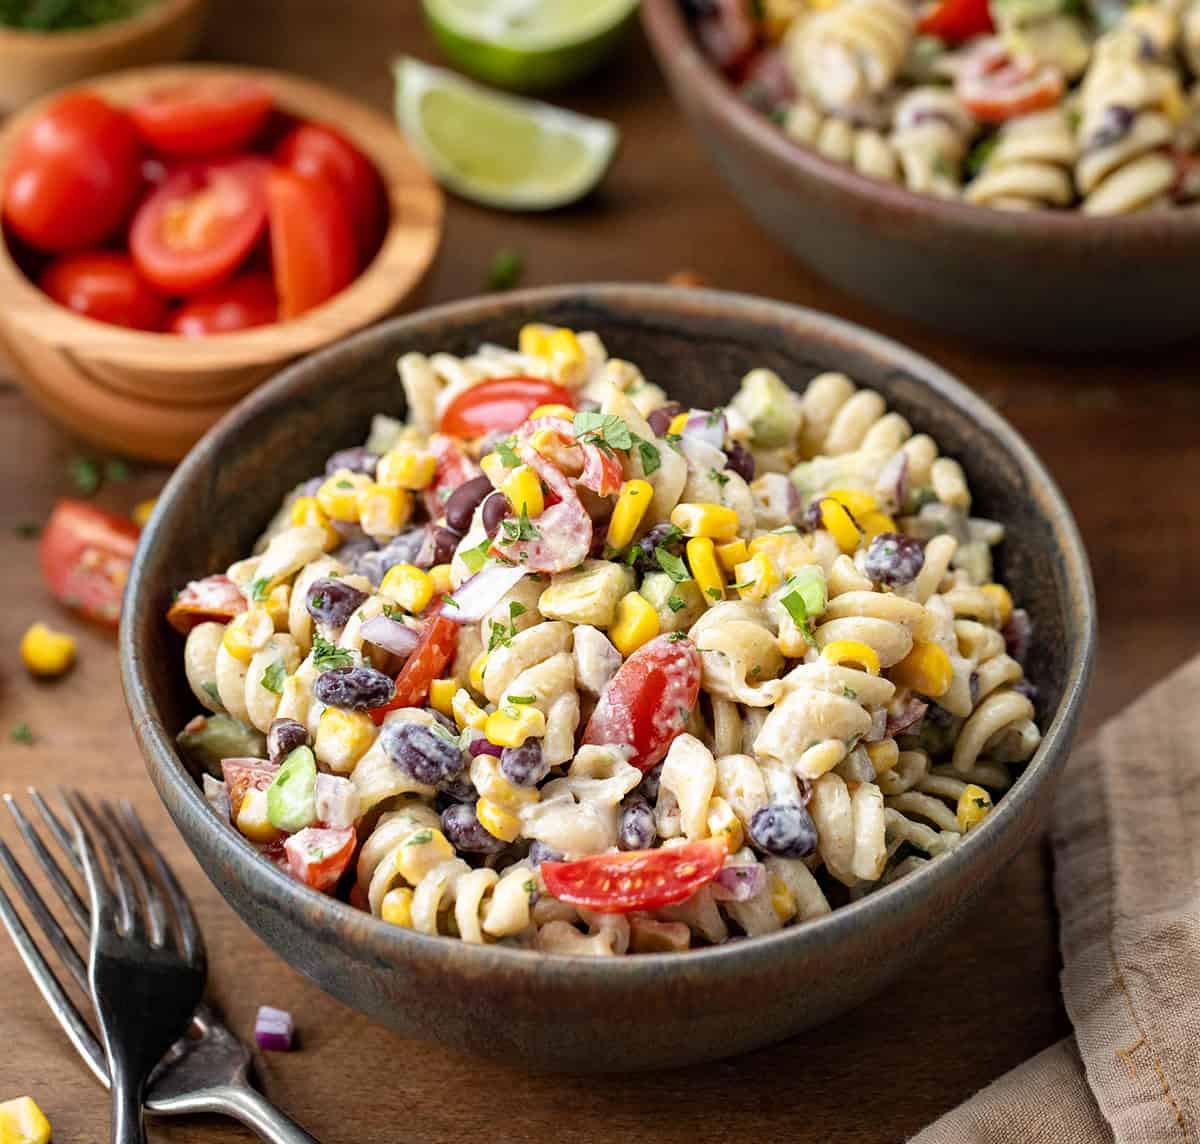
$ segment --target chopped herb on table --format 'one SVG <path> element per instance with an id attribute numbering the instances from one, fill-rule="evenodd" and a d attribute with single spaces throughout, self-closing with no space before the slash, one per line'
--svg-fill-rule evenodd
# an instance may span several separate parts
<path id="1" fill-rule="evenodd" d="M 101 481 L 101 471 L 98 463 L 94 458 L 80 456 L 74 458 L 69 462 L 68 469 L 69 476 L 78 491 L 86 495 L 94 494 L 99 488 Z"/>
<path id="2" fill-rule="evenodd" d="M 486 278 L 487 289 L 494 291 L 502 291 L 511 289 L 517 284 L 522 276 L 524 268 L 523 258 L 519 252 L 508 248 L 497 251 L 489 267 Z"/>
<path id="3" fill-rule="evenodd" d="M 35 522 L 23 522 L 15 525 L 13 530 L 15 535 L 20 539 L 37 539 L 40 535 L 42 530 L 41 525 Z"/>
<path id="4" fill-rule="evenodd" d="M 29 724 L 24 721 L 15 725 L 10 732 L 10 736 L 13 741 L 28 745 L 32 745 L 35 740 L 34 734 Z"/>
<path id="5" fill-rule="evenodd" d="M 0 24 L 33 32 L 48 32 L 91 27 L 132 18 L 161 0 L 0 0 Z"/>

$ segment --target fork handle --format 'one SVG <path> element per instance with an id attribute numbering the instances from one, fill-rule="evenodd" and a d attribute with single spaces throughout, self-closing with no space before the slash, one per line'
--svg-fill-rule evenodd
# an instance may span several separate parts
<path id="1" fill-rule="evenodd" d="M 320 1144 L 317 1140 L 269 1102 L 261 1093 L 247 1085 L 234 1084 L 213 1087 L 193 1094 L 188 1101 L 188 1111 L 195 1112 L 205 1111 L 227 1115 L 237 1120 L 270 1144 Z"/>
<path id="2" fill-rule="evenodd" d="M 141 1085 L 119 1075 L 116 1082 L 112 1087 L 111 1096 L 112 1118 L 112 1136 L 113 1144 L 146 1144 Z"/>

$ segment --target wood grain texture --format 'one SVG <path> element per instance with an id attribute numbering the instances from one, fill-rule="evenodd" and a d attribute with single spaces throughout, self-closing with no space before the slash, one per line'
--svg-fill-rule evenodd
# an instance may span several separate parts
<path id="1" fill-rule="evenodd" d="M 1035 845 L 1005 872 L 992 900 L 949 941 L 935 963 L 842 1021 L 772 1050 L 682 1073 L 582 1080 L 526 1076 L 509 1061 L 474 1061 L 396 1038 L 351 1013 L 288 970 L 234 917 L 189 858 L 156 803 L 126 725 L 111 640 L 58 615 L 39 586 L 34 545 L 10 539 L 1 550 L 7 603 L 0 617 L 0 787 L 71 782 L 133 798 L 185 879 L 205 926 L 212 966 L 212 994 L 238 1032 L 248 1036 L 259 1003 L 291 1008 L 301 1027 L 301 1052 L 263 1061 L 266 1092 L 328 1144 L 550 1139 L 575 1144 L 624 1140 L 687 1141 L 727 1134 L 808 1144 L 890 1144 L 1064 1034 L 1047 852 Z M 622 278 L 657 280 L 682 267 L 693 267 L 715 285 L 817 306 L 881 329 L 935 359 L 997 404 L 1043 456 L 1074 508 L 1093 560 L 1101 615 L 1101 647 L 1087 722 L 1092 727 L 1200 647 L 1200 600 L 1193 587 L 1200 546 L 1199 354 L 1062 362 L 1031 355 L 985 353 L 883 317 L 831 290 L 771 245 L 738 209 L 671 106 L 642 45 L 636 44 L 564 103 L 620 122 L 625 143 L 605 187 L 584 205 L 543 217 L 511 217 L 451 203 L 445 252 L 433 273 L 430 292 L 439 301 L 479 291 L 495 250 L 506 245 L 524 253 L 528 284 Z M 212 57 L 289 68 L 386 108 L 391 93 L 386 63 L 400 50 L 436 59 L 409 0 L 390 5 L 361 0 L 219 0 L 208 45 Z M 0 946 L 0 1096 L 35 1094 L 65 1144 L 107 1139 L 107 1101 L 74 1057 L 6 944 Z M 71 492 L 65 466 L 79 448 L 46 423 L 13 386 L 0 393 L 0 536 L 22 521 L 42 519 L 56 496 Z M 15 650 L 21 631 L 37 614 L 55 618 L 81 635 L 79 668 L 63 685 L 34 685 L 21 672 Z M 219 1120 L 153 1125 L 156 1142 L 250 1141 L 250 1135 Z M 161 473 L 102 489 L 100 501 L 118 509 L 155 490 Z M 39 737 L 31 748 L 8 741 L 9 727 L 26 720 Z"/>

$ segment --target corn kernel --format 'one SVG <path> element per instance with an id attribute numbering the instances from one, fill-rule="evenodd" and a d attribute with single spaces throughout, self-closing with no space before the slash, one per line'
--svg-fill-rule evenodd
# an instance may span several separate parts
<path id="1" fill-rule="evenodd" d="M 503 807 L 485 798 L 480 798 L 476 804 L 476 813 L 480 823 L 488 833 L 504 842 L 512 842 L 519 835 L 521 823 L 518 817 Z"/>
<path id="2" fill-rule="evenodd" d="M 385 922 L 407 928 L 412 928 L 412 911 L 413 891 L 407 887 L 395 887 L 386 894 L 381 903 L 380 917 Z"/>
<path id="3" fill-rule="evenodd" d="M 290 522 L 293 526 L 304 525 L 321 527 L 325 531 L 324 550 L 330 551 L 340 545 L 343 539 L 341 535 L 330 523 L 329 518 L 314 496 L 301 496 L 293 502 L 290 514 Z"/>
<path id="4" fill-rule="evenodd" d="M 483 651 L 472 663 L 468 672 L 468 683 L 478 694 L 485 694 L 484 685 L 484 678 L 488 653 Z"/>
<path id="5" fill-rule="evenodd" d="M 31 625 L 20 641 L 20 655 L 26 667 L 32 674 L 46 678 L 61 676 L 73 665 L 76 652 L 76 642 L 70 635 L 52 630 L 45 624 L 39 621 Z"/>
<path id="6" fill-rule="evenodd" d="M 608 544 L 615 549 L 622 549 L 631 543 L 649 507 L 653 492 L 652 486 L 646 480 L 637 479 L 624 482 L 617 500 L 610 522 L 607 537 Z"/>
<path id="7" fill-rule="evenodd" d="M 268 812 L 268 799 L 266 790 L 250 789 L 244 795 L 236 817 L 236 827 L 241 834 L 252 842 L 264 843 L 272 841 L 280 837 L 282 832 L 270 822 Z"/>
<path id="8" fill-rule="evenodd" d="M 553 328 L 541 323 L 529 323 L 522 327 L 518 336 L 518 349 L 523 354 L 538 357 L 544 357 L 548 355 L 548 336 L 553 332 Z"/>
<path id="9" fill-rule="evenodd" d="M 717 558 L 722 568 L 732 572 L 736 565 L 746 562 L 750 557 L 751 553 L 744 539 L 739 538 L 730 542 L 716 546 L 715 550 Z"/>
<path id="10" fill-rule="evenodd" d="M 989 583 L 982 585 L 981 591 L 993 602 L 996 613 L 996 626 L 1002 628 L 1008 624 L 1012 617 L 1014 606 L 1011 595 L 1005 587 L 997 583 Z"/>
<path id="11" fill-rule="evenodd" d="M 411 564 L 397 564 L 390 568 L 381 581 L 379 593 L 412 614 L 418 614 L 426 608 L 432 598 L 434 586 L 432 579 L 427 573 Z"/>
<path id="12" fill-rule="evenodd" d="M 425 489 L 433 482 L 436 471 L 436 459 L 432 453 L 399 446 L 386 452 L 378 461 L 375 478 L 378 483 L 406 490 L 417 491 Z"/>
<path id="13" fill-rule="evenodd" d="M 454 857 L 456 852 L 440 829 L 426 827 L 417 829 L 401 844 L 396 853 L 395 868 L 410 886 L 416 886 L 426 874 L 437 865 Z"/>
<path id="14" fill-rule="evenodd" d="M 586 355 L 574 332 L 564 327 L 552 332 L 546 340 L 546 355 L 560 377 L 576 378 L 586 365 Z"/>
<path id="15" fill-rule="evenodd" d="M 898 761 L 899 749 L 894 739 L 884 739 L 877 742 L 867 744 L 865 749 L 877 776 L 893 769 Z"/>
<path id="16" fill-rule="evenodd" d="M 451 576 L 453 567 L 449 564 L 439 564 L 430 568 L 428 574 L 432 584 L 434 596 L 439 598 L 454 591 Z"/>
<path id="17" fill-rule="evenodd" d="M 459 688 L 458 681 L 452 678 L 442 678 L 431 681 L 429 695 L 429 703 L 436 711 L 451 717 L 453 713 L 452 706 L 453 698 Z"/>
<path id="18" fill-rule="evenodd" d="M 235 617 L 226 627 L 223 638 L 224 649 L 233 657 L 243 663 L 249 663 L 255 653 L 264 648 L 275 633 L 275 622 L 265 607 L 253 607 Z"/>
<path id="19" fill-rule="evenodd" d="M 688 411 L 684 411 L 674 416 L 669 423 L 667 431 L 669 435 L 681 435 L 686 427 L 690 415 Z"/>
<path id="20" fill-rule="evenodd" d="M 327 706 L 321 713 L 313 749 L 317 759 L 336 773 L 345 774 L 353 770 L 354 766 L 372 744 L 375 737 L 375 727 L 367 712 L 353 711 Z"/>
<path id="21" fill-rule="evenodd" d="M 721 541 L 731 541 L 737 537 L 738 519 L 735 510 L 713 503 L 680 503 L 672 511 L 670 521 L 688 537 L 705 537 Z"/>
<path id="22" fill-rule="evenodd" d="M 510 811 L 517 811 L 522 807 L 540 801 L 540 792 L 534 787 L 521 787 L 511 783 L 505 778 L 500 768 L 499 760 L 492 756 L 478 756 L 471 765 L 470 776 L 480 796 Z"/>
<path id="23" fill-rule="evenodd" d="M 959 796 L 956 809 L 958 824 L 961 831 L 965 833 L 983 821 L 992 809 L 992 800 L 988 791 L 976 784 L 967 784 Z"/>
<path id="24" fill-rule="evenodd" d="M 856 517 L 861 517 L 878 509 L 878 502 L 872 494 L 859 490 L 838 488 L 830 490 L 824 495 L 837 501 L 848 509 Z"/>
<path id="25" fill-rule="evenodd" d="M 51 1127 L 47 1119 L 38 1106 L 31 1098 L 26 1096 L 17 1098 L 0 1103 L 0 1144 L 48 1144 L 51 1139 Z"/>
<path id="26" fill-rule="evenodd" d="M 880 671 L 880 663 L 876 651 L 865 643 L 854 640 L 835 640 L 825 645 L 821 653 L 823 659 L 837 665 L 846 664 L 859 667 L 871 675 L 878 675 Z"/>
<path id="27" fill-rule="evenodd" d="M 693 538 L 687 542 L 686 548 L 687 562 L 693 577 L 703 593 L 707 604 L 721 601 L 724 597 L 725 584 L 723 575 L 717 561 L 713 541 L 708 538 Z"/>
<path id="28" fill-rule="evenodd" d="M 883 533 L 893 533 L 899 531 L 895 520 L 886 513 L 879 511 L 872 511 L 858 518 L 859 522 L 865 533 L 865 540 L 869 542 L 877 536 Z"/>
<path id="29" fill-rule="evenodd" d="M 264 605 L 267 612 L 274 624 L 276 631 L 282 632 L 288 630 L 290 601 L 290 586 L 286 584 L 279 584 L 268 592 Z"/>
<path id="30" fill-rule="evenodd" d="M 736 578 L 735 586 L 742 599 L 762 600 L 779 586 L 780 578 L 768 556 L 760 551 L 747 561 L 736 566 L 734 571 Z"/>
<path id="31" fill-rule="evenodd" d="M 531 421 L 541 418 L 550 417 L 562 419 L 571 422 L 575 415 L 575 410 L 563 404 L 552 403 L 540 405 L 532 411 L 527 419 Z"/>
<path id="32" fill-rule="evenodd" d="M 544 497 L 540 481 L 535 472 L 526 465 L 521 465 L 509 473 L 502 485 L 502 491 L 509 502 L 514 512 L 519 514 L 523 511 L 531 518 L 541 515 L 545 508 Z"/>
<path id="33" fill-rule="evenodd" d="M 355 473 L 347 469 L 339 469 L 324 481 L 317 491 L 316 498 L 318 504 L 330 520 L 359 523 L 359 492 L 373 483 L 369 477 L 361 473 Z"/>
<path id="34" fill-rule="evenodd" d="M 484 732 L 488 740 L 495 745 L 505 747 L 520 747 L 530 737 L 541 738 L 545 733 L 545 716 L 537 707 L 530 705 L 520 706 L 508 704 L 487 716 Z"/>
<path id="35" fill-rule="evenodd" d="M 648 641 L 660 634 L 661 628 L 657 613 L 652 605 L 639 592 L 630 592 L 619 601 L 615 621 L 609 631 L 609 639 L 623 656 L 627 657 Z"/>
<path id="36" fill-rule="evenodd" d="M 148 498 L 137 503 L 134 507 L 131 513 L 131 517 L 138 526 L 144 528 L 153 512 L 157 503 L 157 498 Z"/>
<path id="37" fill-rule="evenodd" d="M 787 883 L 778 875 L 772 874 L 769 879 L 770 900 L 772 907 L 780 921 L 785 923 L 797 915 L 798 909 L 795 897 Z"/>
<path id="38" fill-rule="evenodd" d="M 499 452 L 493 452 L 484 456 L 480 462 L 480 466 L 494 488 L 501 489 L 511 470 L 507 467 Z"/>
<path id="39" fill-rule="evenodd" d="M 482 731 L 486 725 L 487 715 L 474 701 L 465 689 L 459 688 L 454 695 L 451 704 L 451 712 L 459 729 L 471 728 L 477 730 Z"/>
<path id="40" fill-rule="evenodd" d="M 726 800 L 720 796 L 710 799 L 707 821 L 710 837 L 721 838 L 725 843 L 727 852 L 731 854 L 740 849 L 744 844 L 744 830 L 740 821 Z"/>
<path id="41" fill-rule="evenodd" d="M 852 511 L 840 501 L 831 497 L 823 497 L 819 504 L 822 527 L 831 534 L 843 553 L 853 553 L 858 547 L 863 537 L 863 533 Z"/>
<path id="42" fill-rule="evenodd" d="M 375 540 L 387 540 L 396 536 L 407 523 L 413 512 L 412 494 L 400 488 L 377 483 L 373 483 L 361 489 L 358 496 L 359 522 L 364 532 Z"/>
<path id="43" fill-rule="evenodd" d="M 937 644 L 915 640 L 911 651 L 905 658 L 889 670 L 889 679 L 898 686 L 907 687 L 920 694 L 935 699 L 945 694 L 952 682 L 953 670 L 947 653 Z"/>

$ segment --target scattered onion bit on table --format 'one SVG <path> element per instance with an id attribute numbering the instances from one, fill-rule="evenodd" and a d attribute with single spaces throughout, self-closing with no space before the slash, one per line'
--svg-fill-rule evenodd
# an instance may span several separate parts
<path id="1" fill-rule="evenodd" d="M 258 1010 L 255 1023 L 255 1040 L 259 1047 L 266 1051 L 276 1051 L 287 1052 L 292 1051 L 294 1031 L 292 1016 L 289 1012 L 267 1006 L 261 1006 Z"/>

